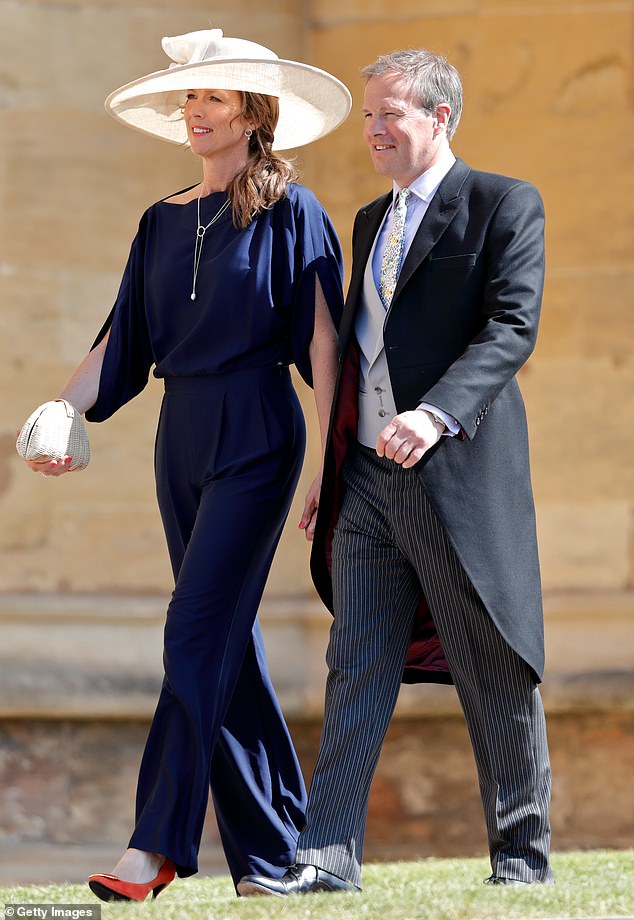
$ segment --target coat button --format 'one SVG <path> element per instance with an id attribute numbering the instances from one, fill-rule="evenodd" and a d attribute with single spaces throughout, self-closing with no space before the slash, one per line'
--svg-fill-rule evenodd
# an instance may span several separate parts
<path id="1" fill-rule="evenodd" d="M 381 408 L 378 412 L 379 417 L 384 418 L 387 414 L 386 410 L 382 409 Z"/>

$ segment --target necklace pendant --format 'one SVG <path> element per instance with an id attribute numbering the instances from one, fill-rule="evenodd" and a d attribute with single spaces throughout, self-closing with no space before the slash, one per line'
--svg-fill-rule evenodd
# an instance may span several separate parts
<path id="1" fill-rule="evenodd" d="M 197 225 L 194 252 L 193 277 L 193 287 L 189 298 L 192 302 L 196 301 L 196 285 L 198 270 L 202 253 L 204 237 L 208 229 L 216 223 L 219 219 L 227 210 L 231 203 L 228 197 L 207 225 L 201 224 L 200 211 L 200 202 L 201 196 L 199 193 L 197 204 Z"/>

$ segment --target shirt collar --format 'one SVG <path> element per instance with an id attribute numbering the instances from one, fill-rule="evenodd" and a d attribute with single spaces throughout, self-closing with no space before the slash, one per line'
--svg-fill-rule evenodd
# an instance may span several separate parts
<path id="1" fill-rule="evenodd" d="M 408 187 L 410 192 L 427 203 L 429 202 L 437 190 L 440 184 L 454 164 L 456 159 L 452 151 L 448 147 L 435 164 L 415 179 Z M 400 190 L 400 186 L 395 182 L 393 184 L 393 198 L 396 199 Z"/>

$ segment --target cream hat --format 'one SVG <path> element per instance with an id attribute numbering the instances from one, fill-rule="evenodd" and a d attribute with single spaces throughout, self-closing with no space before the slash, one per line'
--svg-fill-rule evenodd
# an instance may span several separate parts
<path id="1" fill-rule="evenodd" d="M 173 62 L 168 68 L 140 78 L 119 88 L 109 95 L 105 102 L 106 109 L 115 118 L 137 130 L 182 145 L 189 143 L 181 108 L 188 89 L 231 89 L 271 95 L 279 98 L 279 118 L 273 146 L 275 150 L 286 150 L 309 143 L 330 133 L 345 120 L 351 109 L 351 96 L 346 86 L 331 74 L 310 65 L 282 59 L 266 47 L 247 40 L 224 37 L 221 29 L 209 29 L 161 39 L 163 49 Z"/>

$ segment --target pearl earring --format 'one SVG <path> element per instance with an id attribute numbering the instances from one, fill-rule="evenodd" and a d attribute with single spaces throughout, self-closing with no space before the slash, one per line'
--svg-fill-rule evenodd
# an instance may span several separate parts
<path id="1" fill-rule="evenodd" d="M 253 131 L 250 129 L 246 129 L 244 132 L 245 137 L 250 138 L 252 137 Z"/>

